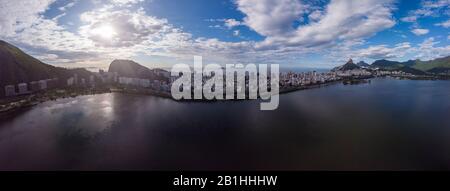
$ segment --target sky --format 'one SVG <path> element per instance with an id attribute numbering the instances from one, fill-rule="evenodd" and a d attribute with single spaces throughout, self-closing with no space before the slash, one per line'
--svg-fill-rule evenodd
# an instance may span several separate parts
<path id="1" fill-rule="evenodd" d="M 450 55 L 450 0 L 13 0 L 0 0 L 0 38 L 15 45 L 44 62 L 55 66 L 75 68 L 83 67 L 93 70 L 106 69 L 113 59 L 130 59 L 152 68 L 168 68 L 177 63 L 192 64 L 194 55 L 203 56 L 204 63 L 229 64 L 279 64 L 283 67 L 322 68 L 329 68 L 341 65 L 351 58 L 356 61 L 372 62 L 379 59 L 403 61 L 414 59 L 428 60 Z"/>

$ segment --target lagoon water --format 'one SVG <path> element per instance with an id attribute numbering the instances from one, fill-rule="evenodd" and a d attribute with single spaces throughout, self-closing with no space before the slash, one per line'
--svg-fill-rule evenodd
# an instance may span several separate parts
<path id="1" fill-rule="evenodd" d="M 116 94 L 93 95 L 47 102 L 0 121 L 0 170 L 450 170 L 450 81 L 420 81 L 385 79 L 375 79 L 372 83 L 352 86 L 336 85 L 281 95 L 279 109 L 274 111 L 259 111 L 259 101 L 216 102 L 212 103 L 183 103 L 151 96 Z"/>

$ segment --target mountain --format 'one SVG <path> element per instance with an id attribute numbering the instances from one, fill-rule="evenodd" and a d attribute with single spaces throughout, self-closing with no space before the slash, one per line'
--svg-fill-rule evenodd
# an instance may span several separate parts
<path id="1" fill-rule="evenodd" d="M 159 71 L 153 70 L 150 69 L 135 62 L 131 60 L 121 60 L 117 59 L 119 60 L 115 60 L 110 64 L 109 68 L 109 72 L 116 73 L 120 76 L 124 77 L 137 78 L 147 79 L 168 81 L 168 78 L 164 77 L 163 75 L 159 75 Z"/>
<path id="2" fill-rule="evenodd" d="M 396 70 L 401 69 L 406 66 L 411 68 L 425 72 L 436 73 L 445 73 L 445 71 L 450 70 L 450 56 L 446 56 L 448 57 L 439 58 L 432 60 L 429 61 L 411 60 L 405 62 L 401 62 L 385 60 L 378 60 L 374 62 L 371 66 L 373 68 L 378 68 L 388 70 Z"/>
<path id="3" fill-rule="evenodd" d="M 58 77 L 57 73 L 62 71 L 61 70 L 53 66 L 45 64 L 44 63 L 25 53 L 18 48 L 4 41 L 0 41 L 0 69 L 0 84 L 14 84 L 36 80 L 47 79 L 51 78 Z"/>
<path id="4" fill-rule="evenodd" d="M 361 61 L 356 64 L 357 65 L 361 67 L 369 67 L 371 66 L 367 63 L 363 61 Z"/>
<path id="5" fill-rule="evenodd" d="M 416 75 L 426 75 L 427 73 L 423 71 L 415 69 L 416 68 L 412 68 L 408 66 L 405 66 L 401 67 L 397 69 L 394 70 L 400 71 L 411 74 Z"/>
<path id="6" fill-rule="evenodd" d="M 431 70 L 435 68 L 450 68 L 450 56 L 446 56 L 448 57 L 438 58 L 433 60 L 427 61 L 419 61 L 421 60 L 416 61 L 416 64 L 412 67 L 423 71 L 427 71 Z"/>
<path id="7" fill-rule="evenodd" d="M 435 74 L 445 74 L 449 75 L 450 73 L 450 68 L 441 67 L 437 67 L 429 70 L 427 70 L 427 72 Z"/>
<path id="8" fill-rule="evenodd" d="M 400 63 L 405 66 L 411 67 L 415 65 L 417 65 L 415 64 L 419 61 L 417 60 L 409 60 L 405 62 Z"/>
<path id="9" fill-rule="evenodd" d="M 60 79 L 59 81 L 60 85 L 65 84 L 65 80 L 71 76 L 76 73 L 81 77 L 86 78 L 92 74 L 84 69 L 67 69 L 61 68 L 46 64 L 35 58 L 27 54 L 18 48 L 4 41 L 0 40 L 0 97 L 4 95 L 4 87 L 7 85 L 15 85 L 21 83 L 29 83 L 27 82 L 42 80 L 56 78 Z"/>
<path id="10" fill-rule="evenodd" d="M 354 63 L 352 59 L 350 59 L 347 63 L 341 66 L 334 68 L 333 71 L 344 71 L 356 69 L 360 69 L 361 67 L 355 64 Z"/>
<path id="11" fill-rule="evenodd" d="M 371 67 L 373 68 L 377 68 L 391 70 L 400 68 L 404 66 L 401 62 L 393 61 L 391 61 L 383 59 L 384 60 L 378 60 L 372 63 Z"/>

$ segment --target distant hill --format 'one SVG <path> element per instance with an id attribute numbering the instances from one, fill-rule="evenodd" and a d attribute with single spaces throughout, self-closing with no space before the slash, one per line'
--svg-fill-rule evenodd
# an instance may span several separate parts
<path id="1" fill-rule="evenodd" d="M 406 62 L 402 62 L 385 60 L 377 60 L 370 66 L 373 68 L 378 68 L 383 70 L 396 71 L 400 71 L 411 74 L 416 75 L 425 75 L 426 73 L 427 72 L 423 71 L 416 69 L 410 66 L 416 65 L 414 60 L 410 60 Z"/>
<path id="2" fill-rule="evenodd" d="M 363 61 L 361 61 L 356 64 L 357 65 L 361 67 L 369 67 L 371 66 L 367 63 Z"/>
<path id="3" fill-rule="evenodd" d="M 432 68 L 434 69 L 427 70 L 427 72 L 435 74 L 450 74 L 450 68 L 440 67 L 436 67 L 438 68 Z"/>
<path id="4" fill-rule="evenodd" d="M 60 84 L 65 84 L 65 80 L 71 76 L 76 73 L 81 77 L 87 78 L 91 73 L 84 69 L 68 69 L 57 67 L 50 65 L 46 64 L 35 58 L 27 54 L 18 48 L 4 41 L 0 40 L 0 97 L 4 95 L 4 87 L 7 85 L 15 85 L 21 83 L 28 83 L 28 82 L 41 80 L 54 78 L 58 78 Z"/>
<path id="5" fill-rule="evenodd" d="M 361 67 L 355 64 L 354 63 L 352 59 L 350 59 L 347 63 L 341 66 L 334 68 L 333 71 L 346 71 L 356 69 L 360 69 Z"/>
<path id="6" fill-rule="evenodd" d="M 419 60 L 409 60 L 405 62 L 400 63 L 402 64 L 402 65 L 410 67 L 414 66 L 417 62 Z"/>
<path id="7" fill-rule="evenodd" d="M 412 67 L 423 71 L 428 71 L 435 68 L 450 68 L 450 56 L 446 56 L 448 57 L 438 58 L 433 60 L 427 61 L 419 61 L 421 60 L 416 61 L 416 64 Z"/>
<path id="8" fill-rule="evenodd" d="M 159 75 L 160 70 L 152 70 L 135 62 L 131 60 L 121 60 L 117 59 L 119 60 L 115 60 L 110 64 L 109 68 L 109 72 L 118 73 L 118 75 L 123 77 L 138 78 L 147 79 L 158 80 L 162 80 L 166 81 L 169 79 L 161 75 Z"/>
<path id="9" fill-rule="evenodd" d="M 423 71 L 415 69 L 416 68 L 412 68 L 408 66 L 405 66 L 401 67 L 397 69 L 394 70 L 400 71 L 411 74 L 416 75 L 426 75 L 427 73 Z"/>
<path id="10" fill-rule="evenodd" d="M 388 70 L 393 70 L 400 69 L 406 66 L 411 68 L 425 72 L 435 73 L 440 71 L 444 71 L 448 69 L 450 69 L 450 56 L 446 56 L 448 57 L 433 59 L 435 60 L 426 61 L 414 60 L 410 60 L 405 62 L 401 62 L 385 60 L 378 60 L 373 63 L 372 63 L 371 67 L 374 68 L 378 68 Z"/>
<path id="11" fill-rule="evenodd" d="M 384 60 L 378 60 L 373 63 L 372 63 L 371 67 L 374 68 L 378 68 L 382 69 L 391 70 L 400 68 L 404 66 L 401 62 L 393 61 L 391 61 L 383 59 Z"/>
<path id="12" fill-rule="evenodd" d="M 58 73 L 62 72 L 64 70 L 53 66 L 45 64 L 31 56 L 25 53 L 18 48 L 4 41 L 0 41 L 0 84 L 15 84 L 23 82 L 29 82 L 29 81 L 46 79 L 58 77 Z"/>

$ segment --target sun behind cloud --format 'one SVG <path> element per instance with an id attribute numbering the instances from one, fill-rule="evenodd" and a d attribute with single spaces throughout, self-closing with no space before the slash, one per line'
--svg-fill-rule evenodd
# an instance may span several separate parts
<path id="1" fill-rule="evenodd" d="M 107 40 L 111 39 L 117 35 L 117 34 L 115 30 L 112 26 L 108 24 L 105 24 L 93 29 L 92 29 L 91 33 L 94 35 L 98 36 L 106 40 Z"/>

